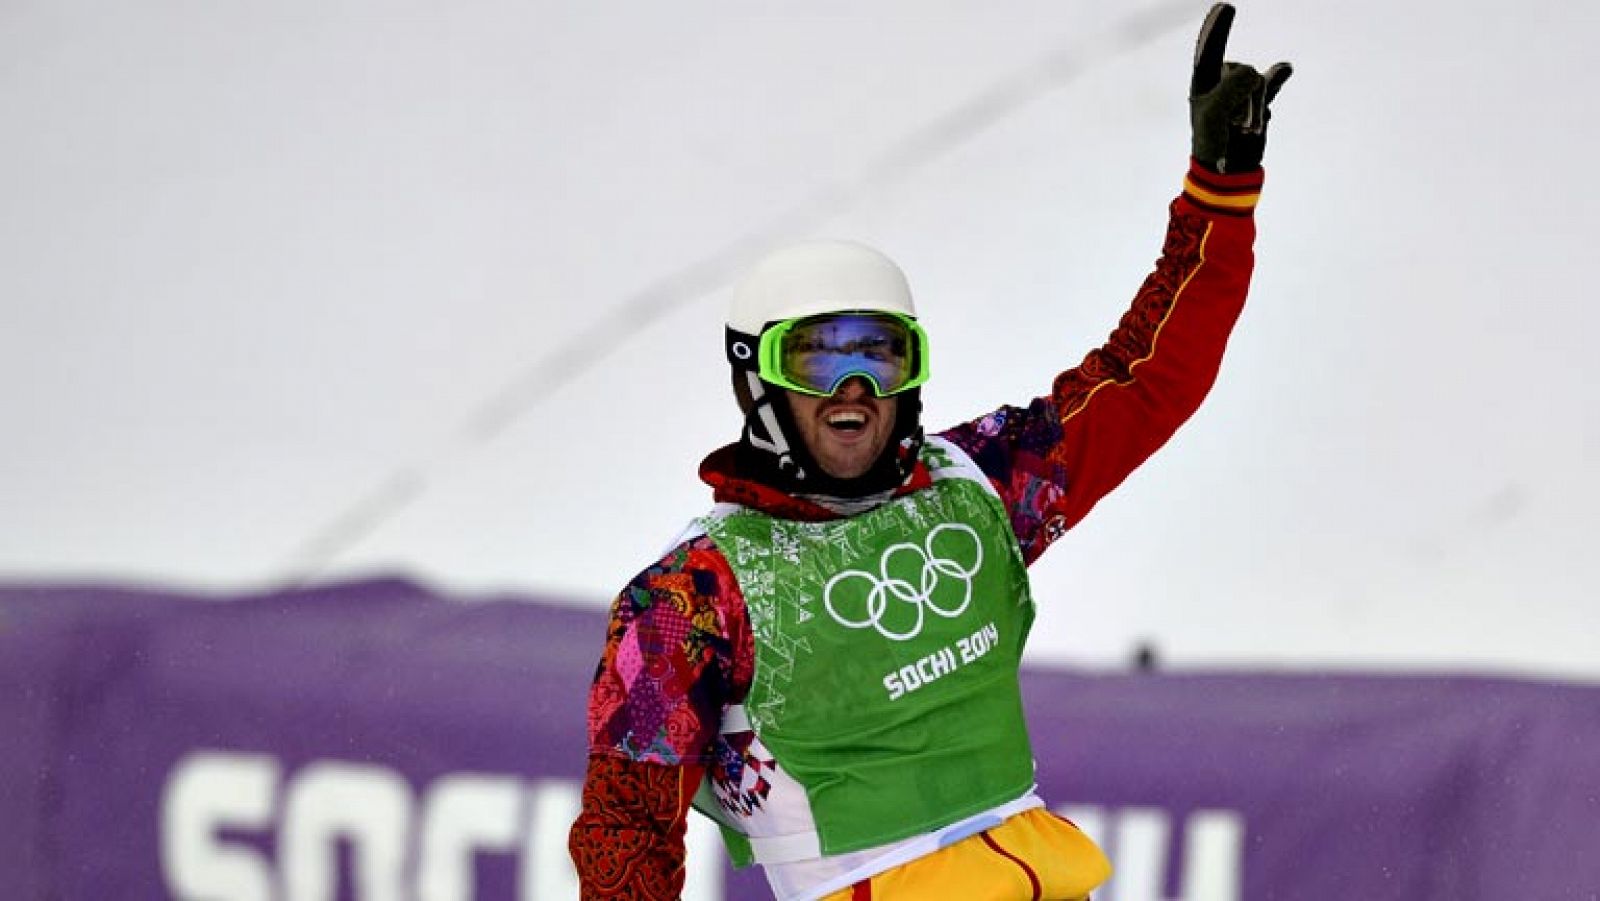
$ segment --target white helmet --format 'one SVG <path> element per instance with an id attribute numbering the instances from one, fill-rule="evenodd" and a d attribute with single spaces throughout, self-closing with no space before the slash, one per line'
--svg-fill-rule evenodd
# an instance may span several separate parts
<path id="1" fill-rule="evenodd" d="M 736 286 L 726 325 L 737 332 L 756 337 L 768 323 L 804 316 L 849 310 L 893 312 L 915 317 L 915 311 L 908 282 L 900 268 L 884 254 L 865 245 L 848 241 L 829 240 L 800 243 L 778 250 L 758 262 Z"/>
<path id="2" fill-rule="evenodd" d="M 900 485 L 913 469 L 922 443 L 919 387 L 896 393 L 898 408 L 892 438 L 869 473 L 852 480 L 833 480 L 817 465 L 802 442 L 790 434 L 793 424 L 784 392 L 772 390 L 761 378 L 757 353 L 762 332 L 769 324 L 807 316 L 852 311 L 887 313 L 916 318 L 909 283 L 900 268 L 883 253 L 854 241 L 825 240 L 799 243 L 775 251 L 755 264 L 736 285 L 726 322 L 725 349 L 732 371 L 735 394 L 746 417 L 740 444 L 744 461 L 770 483 L 795 490 L 846 497 L 861 497 Z"/>

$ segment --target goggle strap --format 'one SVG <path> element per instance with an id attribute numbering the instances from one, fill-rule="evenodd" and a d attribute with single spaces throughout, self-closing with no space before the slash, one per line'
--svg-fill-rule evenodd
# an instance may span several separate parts
<path id="1" fill-rule="evenodd" d="M 759 357 L 760 337 L 738 331 L 731 327 L 725 327 L 725 351 L 729 364 L 738 369 L 759 371 L 760 365 Z"/>

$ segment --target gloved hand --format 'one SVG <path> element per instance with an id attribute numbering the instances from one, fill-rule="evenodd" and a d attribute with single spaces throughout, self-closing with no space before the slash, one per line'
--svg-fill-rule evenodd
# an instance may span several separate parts
<path id="1" fill-rule="evenodd" d="M 1235 11 L 1229 3 L 1216 3 L 1208 13 L 1197 40 L 1189 97 L 1192 132 L 1192 156 L 1204 166 L 1215 173 L 1240 173 L 1255 170 L 1261 163 L 1267 126 L 1271 116 L 1269 105 L 1293 72 L 1288 62 L 1279 62 L 1261 73 L 1251 66 L 1222 59 Z"/>

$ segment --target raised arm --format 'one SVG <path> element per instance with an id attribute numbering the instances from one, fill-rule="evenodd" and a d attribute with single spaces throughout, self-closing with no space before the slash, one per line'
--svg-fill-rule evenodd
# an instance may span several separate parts
<path id="1" fill-rule="evenodd" d="M 1228 338 L 1245 300 L 1253 266 L 1254 212 L 1264 178 L 1260 165 L 1271 100 L 1291 72 L 1287 64 L 1274 65 L 1264 75 L 1247 66 L 1223 61 L 1223 50 L 1233 15 L 1232 7 L 1218 3 L 1208 16 L 1197 43 L 1190 92 L 1193 137 L 1191 162 L 1182 193 L 1172 204 L 1162 255 L 1107 342 L 1055 379 L 1051 392 L 1025 408 L 1007 407 L 943 433 L 974 457 L 1004 497 L 1026 560 L 1030 563 L 1172 436 L 1195 411 L 1215 381 Z"/>

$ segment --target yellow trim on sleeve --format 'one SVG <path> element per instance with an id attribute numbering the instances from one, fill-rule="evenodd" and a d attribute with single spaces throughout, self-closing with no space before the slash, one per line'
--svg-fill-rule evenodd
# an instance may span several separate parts
<path id="1" fill-rule="evenodd" d="M 1176 310 L 1181 299 L 1190 282 L 1206 266 L 1206 248 L 1214 223 L 1208 222 L 1200 240 L 1198 255 L 1198 261 L 1185 277 L 1176 291 L 1165 315 L 1152 336 L 1148 352 L 1142 357 L 1129 363 L 1128 368 L 1129 378 L 1127 382 L 1119 382 L 1113 378 L 1107 378 L 1096 384 L 1071 413 L 1060 420 L 1063 425 L 1072 420 L 1089 407 L 1095 396 L 1103 388 L 1109 385 L 1123 386 L 1134 383 L 1137 379 L 1134 373 L 1136 367 L 1154 357 L 1162 332 Z"/>
<path id="2" fill-rule="evenodd" d="M 1203 203 L 1213 206 L 1230 209 L 1246 210 L 1253 209 L 1259 200 L 1260 194 L 1259 190 L 1248 194 L 1232 195 L 1219 194 L 1202 187 L 1191 178 L 1186 176 L 1184 184 L 1184 191 Z"/>

